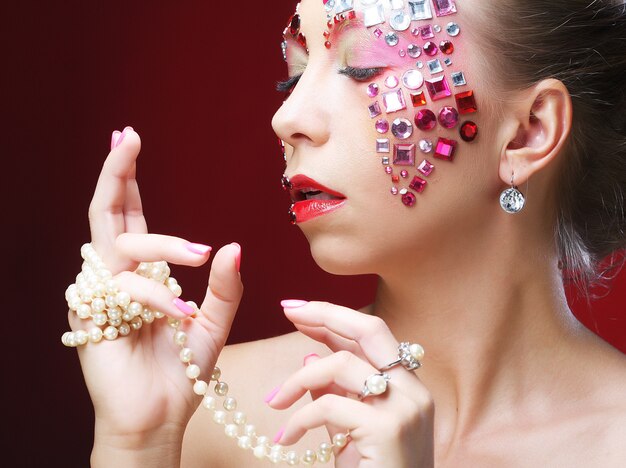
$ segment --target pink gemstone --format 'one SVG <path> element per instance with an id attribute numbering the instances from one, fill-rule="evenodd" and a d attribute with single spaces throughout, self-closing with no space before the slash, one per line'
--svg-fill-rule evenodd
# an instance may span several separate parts
<path id="1" fill-rule="evenodd" d="M 388 166 L 385 167 L 385 172 L 388 174 L 392 174 L 393 170 L 392 167 Z"/>
<path id="2" fill-rule="evenodd" d="M 398 189 L 396 187 L 392 187 L 390 191 L 392 195 L 397 195 L 398 193 Z"/>
<path id="3" fill-rule="evenodd" d="M 380 119 L 376 121 L 375 127 L 378 133 L 379 133 L 383 134 L 388 132 L 389 128 L 389 124 L 387 120 L 383 119 Z"/>
<path id="4" fill-rule="evenodd" d="M 385 80 L 385 86 L 391 89 L 393 89 L 397 87 L 399 83 L 399 81 L 397 77 L 393 75 L 389 75 Z"/>
<path id="5" fill-rule="evenodd" d="M 439 123 L 444 127 L 450 129 L 454 128 L 458 124 L 459 116 L 458 111 L 453 107 L 449 106 L 445 106 L 440 110 L 439 117 Z"/>
<path id="6" fill-rule="evenodd" d="M 401 177 L 406 178 L 408 177 L 408 171 L 404 170 L 403 169 L 400 173 Z"/>
<path id="7" fill-rule="evenodd" d="M 450 15 L 456 13 L 457 9 L 455 4 L 455 0 L 434 0 L 434 4 L 436 16 L 440 17 Z"/>
<path id="8" fill-rule="evenodd" d="M 451 92 L 444 74 L 442 76 L 428 80 L 425 80 L 426 86 L 432 100 L 434 101 L 442 99 L 451 96 Z"/>
<path id="9" fill-rule="evenodd" d="M 416 126 L 420 129 L 424 131 L 432 130 L 437 124 L 437 119 L 435 113 L 428 109 L 424 109 L 417 112 L 414 119 Z"/>
<path id="10" fill-rule="evenodd" d="M 433 165 L 427 160 L 423 160 L 421 164 L 419 165 L 418 170 L 420 172 L 424 175 L 427 176 L 431 174 L 434 169 L 434 165 Z"/>
<path id="11" fill-rule="evenodd" d="M 380 38 L 383 34 L 383 31 L 381 29 L 377 28 L 375 30 L 374 28 L 373 34 L 374 34 L 376 38 Z"/>
<path id="12" fill-rule="evenodd" d="M 379 92 L 379 87 L 376 83 L 372 83 L 368 85 L 367 90 L 367 95 L 372 98 L 377 96 Z"/>
<path id="13" fill-rule="evenodd" d="M 438 142 L 437 142 L 434 156 L 440 159 L 451 161 L 453 160 L 454 155 L 457 144 L 456 141 L 444 138 L 439 138 Z"/>
<path id="14" fill-rule="evenodd" d="M 408 192 L 402 195 L 402 201 L 406 206 L 411 207 L 415 205 L 416 201 L 416 197 L 413 193 L 409 192 Z"/>
<path id="15" fill-rule="evenodd" d="M 409 186 L 410 188 L 419 193 L 423 192 L 426 186 L 427 182 L 423 179 L 417 176 L 415 176 L 411 182 Z"/>
<path id="16" fill-rule="evenodd" d="M 382 113 L 380 106 L 378 102 L 376 102 L 371 105 L 367 107 L 369 112 L 370 118 L 372 118 L 376 117 Z"/>
<path id="17" fill-rule="evenodd" d="M 430 42 L 430 41 L 423 45 L 423 50 L 427 55 L 432 56 L 436 55 L 438 51 L 438 49 L 434 42 Z"/>
<path id="18" fill-rule="evenodd" d="M 406 105 L 403 93 L 401 88 L 397 90 L 388 92 L 383 94 L 383 102 L 385 106 L 387 113 L 390 113 L 405 109 L 406 109 Z"/>
<path id="19" fill-rule="evenodd" d="M 394 159 L 393 163 L 396 165 L 404 165 L 413 166 L 415 162 L 415 155 L 416 149 L 415 144 L 394 144 Z"/>
<path id="20" fill-rule="evenodd" d="M 420 32 L 420 29 L 418 28 L 415 28 L 411 29 L 411 34 L 414 36 L 419 36 Z"/>
<path id="21" fill-rule="evenodd" d="M 431 25 L 428 25 L 420 27 L 420 35 L 421 35 L 423 39 L 429 39 L 434 37 L 434 33 Z"/>

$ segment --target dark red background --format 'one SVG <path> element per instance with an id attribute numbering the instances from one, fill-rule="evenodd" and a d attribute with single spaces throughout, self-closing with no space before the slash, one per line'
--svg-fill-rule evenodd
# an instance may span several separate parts
<path id="1" fill-rule="evenodd" d="M 272 87 L 287 73 L 279 49 L 280 33 L 295 4 L 290 0 L 271 2 L 87 2 L 74 0 L 63 2 L 17 2 L 3 8 L 5 98 L 2 153 L 5 218 L 6 297 L 10 299 L 5 307 L 4 400 L 8 407 L 5 466 L 87 466 L 92 442 L 92 411 L 75 353 L 61 346 L 60 337 L 67 327 L 63 290 L 73 281 L 80 266 L 79 247 L 89 239 L 87 210 L 100 168 L 107 153 L 111 131 L 132 124 L 144 141 L 138 171 L 150 231 L 174 235 L 217 247 L 235 240 L 243 246 L 242 273 L 247 290 L 229 341 L 233 343 L 281 334 L 293 330 L 277 303 L 283 298 L 322 299 L 358 308 L 373 299 L 374 277 L 348 278 L 326 275 L 312 262 L 304 236 L 287 222 L 288 201 L 279 184 L 283 164 L 269 120 L 283 98 Z M 596 303 L 591 310 L 572 300 L 575 312 L 588 324 L 594 315 L 600 335 L 626 351 L 625 278 L 623 274 L 608 297 Z M 200 301 L 205 290 L 208 266 L 194 270 L 175 267 L 173 273 L 183 285 L 185 298 Z"/>

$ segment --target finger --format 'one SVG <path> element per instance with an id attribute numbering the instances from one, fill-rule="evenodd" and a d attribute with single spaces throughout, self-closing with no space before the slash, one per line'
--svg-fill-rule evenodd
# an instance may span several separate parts
<path id="1" fill-rule="evenodd" d="M 121 143 L 109 153 L 101 171 L 89 209 L 89 214 L 92 238 L 93 242 L 104 245 L 114 242 L 116 236 L 125 230 L 123 212 L 126 201 L 127 181 L 140 150 L 141 144 L 139 136 L 128 126 L 119 138 L 118 142 L 124 137 Z"/>
<path id="2" fill-rule="evenodd" d="M 221 332 L 221 347 L 225 342 L 243 293 L 243 286 L 239 272 L 239 267 L 241 256 L 241 245 L 233 243 L 221 248 L 215 255 L 211 267 L 206 295 L 200 308 L 202 315 L 210 324 Z"/>
<path id="3" fill-rule="evenodd" d="M 166 262 L 178 265 L 197 266 L 203 265 L 209 258 L 212 248 L 201 244 L 192 243 L 182 238 L 171 236 L 155 234 L 121 233 L 116 239 L 115 244 L 116 248 L 119 253 L 136 262 L 155 262 L 164 260 Z"/>
<path id="4" fill-rule="evenodd" d="M 360 393 L 363 388 L 363 383 L 368 376 L 379 372 L 368 363 L 358 358 L 353 354 L 346 351 L 341 351 L 314 361 L 297 371 L 285 381 L 269 404 L 274 409 L 285 409 L 289 407 L 304 395 L 307 391 L 322 389 L 332 384 L 339 386 L 344 392 L 356 395 Z"/>
<path id="5" fill-rule="evenodd" d="M 294 323 L 295 327 L 302 333 L 319 342 L 325 344 L 328 348 L 334 352 L 345 350 L 350 352 L 360 357 L 364 357 L 359 345 L 355 342 L 344 338 L 329 330 L 325 327 L 311 327 L 298 323 Z"/>
<path id="6" fill-rule="evenodd" d="M 136 177 L 136 163 L 135 161 L 128 176 L 126 190 L 126 198 L 124 206 L 124 215 L 125 231 L 135 233 L 148 233 L 147 224 L 143 212 L 141 197 Z"/>

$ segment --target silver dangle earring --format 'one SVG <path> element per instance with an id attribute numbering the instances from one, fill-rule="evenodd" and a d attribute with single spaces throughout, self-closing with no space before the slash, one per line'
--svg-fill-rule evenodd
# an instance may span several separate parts
<path id="1" fill-rule="evenodd" d="M 514 173 L 513 171 L 511 181 L 511 188 L 506 189 L 501 193 L 500 198 L 500 204 L 502 208 L 505 212 L 513 214 L 521 211 L 525 204 L 525 200 L 524 196 L 517 188 L 514 184 Z"/>

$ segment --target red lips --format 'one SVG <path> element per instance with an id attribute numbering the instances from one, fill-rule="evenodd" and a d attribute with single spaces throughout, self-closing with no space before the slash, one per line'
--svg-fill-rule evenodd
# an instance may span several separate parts
<path id="1" fill-rule="evenodd" d="M 293 202 L 291 210 L 295 216 L 295 222 L 301 223 L 335 210 L 341 207 L 346 201 L 346 197 L 342 194 L 331 189 L 304 175 L 297 175 L 290 179 L 291 187 L 289 191 Z M 323 198 L 306 198 L 308 197 L 325 197 Z"/>

